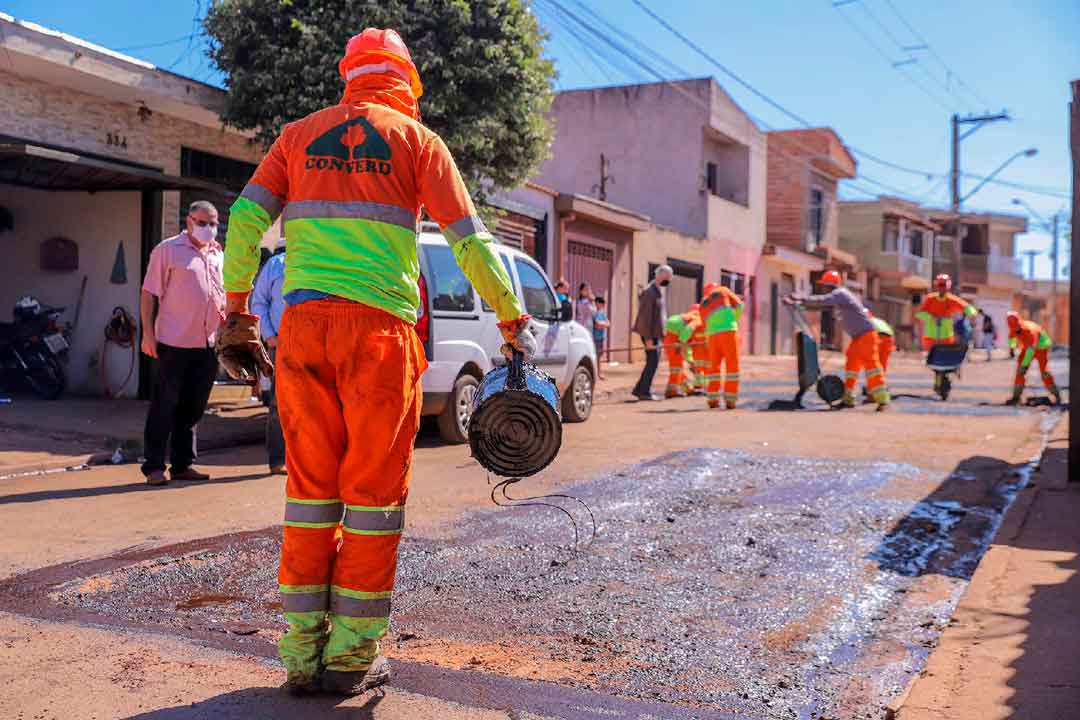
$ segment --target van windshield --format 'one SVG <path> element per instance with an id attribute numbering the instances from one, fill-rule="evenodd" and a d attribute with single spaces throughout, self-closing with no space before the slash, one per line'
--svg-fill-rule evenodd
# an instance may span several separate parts
<path id="1" fill-rule="evenodd" d="M 429 283 L 429 290 L 433 311 L 472 312 L 475 308 L 475 298 L 472 286 L 457 264 L 449 247 L 441 245 L 422 245 L 428 268 L 427 278 Z"/>

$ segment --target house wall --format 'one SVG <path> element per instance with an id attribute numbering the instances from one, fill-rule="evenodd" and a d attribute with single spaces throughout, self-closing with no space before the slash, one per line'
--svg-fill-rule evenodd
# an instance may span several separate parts
<path id="1" fill-rule="evenodd" d="M 66 367 L 69 391 L 78 394 L 101 394 L 103 390 L 101 371 L 104 331 L 114 307 L 121 306 L 137 320 L 140 278 L 140 194 L 136 192 L 106 192 L 93 195 L 79 192 L 52 192 L 2 185 L 2 205 L 12 213 L 15 230 L 0 233 L 0 242 L 5 248 L 4 261 L 0 268 L 0 319 L 10 323 L 12 306 L 22 295 L 34 295 L 42 304 L 67 307 L 61 322 L 74 321 L 82 277 L 88 278 L 78 326 L 74 329 Z M 60 235 L 76 242 L 79 248 L 79 269 L 72 272 L 45 271 L 40 268 L 39 255 L 41 241 Z M 107 351 L 108 383 L 114 391 L 123 382 L 131 362 L 131 350 L 110 345 Z M 122 247 L 127 274 L 126 284 L 112 284 L 110 280 L 118 246 Z M 136 366 L 120 397 L 135 397 L 138 383 L 138 360 L 136 356 Z"/>
<path id="2" fill-rule="evenodd" d="M 877 203 L 854 203 L 841 203 L 839 207 L 839 248 L 852 253 L 858 257 L 861 266 L 870 270 L 878 270 L 884 268 L 895 268 L 895 261 L 886 263 L 882 251 L 882 207 Z"/>
<path id="3" fill-rule="evenodd" d="M 180 175 L 181 145 L 256 164 L 263 155 L 260 147 L 251 144 L 246 136 L 223 128 L 215 130 L 189 121 L 156 112 L 144 121 L 139 118 L 136 106 L 107 100 L 85 93 L 0 71 L 0 133 L 28 140 L 59 145 L 126 161 L 140 163 L 160 168 L 167 174 Z M 162 238 L 174 235 L 179 231 L 179 192 L 163 192 Z M 109 134 L 126 139 L 126 148 L 108 144 Z"/>
<path id="4" fill-rule="evenodd" d="M 689 234 L 706 235 L 707 225 L 703 176 L 702 143 L 688 140 L 699 138 L 706 122 L 711 80 L 678 82 L 678 89 L 664 83 L 569 91 L 557 94 L 550 113 L 557 131 L 551 149 L 552 158 L 543 164 L 534 181 L 562 192 L 596 197 L 600 178 L 600 154 L 608 161 L 607 202 L 647 215 L 656 222 Z"/>

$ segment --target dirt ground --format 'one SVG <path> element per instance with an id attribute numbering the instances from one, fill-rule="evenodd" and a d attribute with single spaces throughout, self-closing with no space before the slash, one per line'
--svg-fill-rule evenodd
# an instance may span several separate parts
<path id="1" fill-rule="evenodd" d="M 727 711 L 713 703 L 666 705 L 664 694 L 650 699 L 614 684 L 588 681 L 589 674 L 617 681 L 616 661 L 608 674 L 602 658 L 579 677 L 531 672 L 552 659 L 532 655 L 538 645 L 497 639 L 445 642 L 426 637 L 410 651 L 405 643 L 390 652 L 404 658 L 404 682 L 377 702 L 306 706 L 289 703 L 268 688 L 280 682 L 279 670 L 257 652 L 216 650 L 213 638 L 176 637 L 183 632 L 121 629 L 124 621 L 94 624 L 54 609 L 47 598 L 18 597 L 19 575 L 61 565 L 72 577 L 94 577 L 113 556 L 278 525 L 282 511 L 282 479 L 266 476 L 261 448 L 248 447 L 206 454 L 200 461 L 215 476 L 211 482 L 147 490 L 135 465 L 0 479 L 0 523 L 5 529 L 0 568 L 9 592 L 1 595 L 0 628 L 0 716 L 34 718 L 303 717 L 314 707 L 341 717 L 645 717 L 791 717 L 752 704 Z M 649 497 L 648 463 L 676 452 L 737 450 L 749 456 L 903 466 L 865 494 L 869 501 L 925 510 L 889 515 L 867 531 L 887 552 L 898 528 L 923 540 L 958 517 L 947 551 L 927 558 L 899 555 L 922 566 L 911 576 L 898 564 L 887 569 L 902 582 L 904 599 L 880 620 L 881 632 L 853 649 L 865 671 L 836 687 L 827 707 L 807 707 L 805 718 L 823 717 L 837 706 L 853 717 L 878 717 L 879 706 L 856 715 L 855 705 L 871 696 L 887 699 L 899 691 L 883 669 L 912 656 L 911 644 L 932 647 L 982 552 L 979 545 L 1010 499 L 987 494 L 1039 452 L 1054 412 L 1000 407 L 1008 391 L 1011 366 L 1007 361 L 970 364 L 948 404 L 930 398 L 929 374 L 911 356 L 895 362 L 889 384 L 900 397 L 890 411 L 876 414 L 871 406 L 831 412 L 818 403 L 800 412 L 767 412 L 770 400 L 793 395 L 793 362 L 748 360 L 744 396 L 737 411 L 707 411 L 700 397 L 653 403 L 624 403 L 612 392 L 584 425 L 567 426 L 559 460 L 521 491 L 535 493 L 575 487 L 623 473 L 618 491 L 632 501 L 637 477 L 642 497 Z M 426 434 L 419 439 L 408 512 L 408 538 L 431 544 L 450 541 L 490 507 L 488 479 L 462 447 L 445 446 Z M 786 621 L 759 642 L 802 653 L 815 629 L 839 620 L 834 606 L 824 602 L 823 608 Z M 930 625 L 904 637 L 888 629 L 916 617 L 931 618 Z M 717 698 L 731 688 L 722 678 L 711 678 Z M 615 520 L 619 508 L 610 506 L 600 524 Z M 958 507 L 986 507 L 986 511 L 958 513 Z M 760 671 L 780 683 L 773 668 Z M 709 610 L 693 609 L 706 622 Z M 499 522 L 518 522 L 506 514 Z"/>

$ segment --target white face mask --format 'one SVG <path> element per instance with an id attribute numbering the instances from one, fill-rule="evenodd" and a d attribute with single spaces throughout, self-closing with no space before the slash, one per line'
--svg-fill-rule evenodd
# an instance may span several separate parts
<path id="1" fill-rule="evenodd" d="M 216 226 L 207 225 L 203 226 L 193 223 L 193 227 L 189 234 L 201 245 L 206 245 L 215 239 L 217 232 Z"/>

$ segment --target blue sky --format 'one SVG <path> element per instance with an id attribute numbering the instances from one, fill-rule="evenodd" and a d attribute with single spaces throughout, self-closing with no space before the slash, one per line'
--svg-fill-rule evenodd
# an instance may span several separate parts
<path id="1" fill-rule="evenodd" d="M 985 126 L 962 143 L 962 166 L 965 172 L 986 175 L 1019 150 L 1037 148 L 1038 156 L 1018 159 L 997 177 L 1024 185 L 1068 191 L 1070 174 L 1067 135 L 1068 81 L 1080 77 L 1080 3 L 1075 0 L 854 0 L 777 0 L 730 1 L 640 0 L 644 4 L 731 71 L 772 100 L 812 124 L 832 125 L 848 145 L 904 167 L 936 173 L 931 177 L 898 170 L 860 157 L 858 186 L 875 190 L 879 182 L 941 207 L 948 203 L 947 182 L 939 175 L 948 171 L 949 113 L 1008 109 L 1014 121 Z M 656 80 L 653 70 L 666 77 L 713 75 L 765 129 L 799 126 L 795 120 L 741 86 L 667 30 L 632 0 L 534 0 L 534 10 L 549 32 L 548 53 L 557 63 L 560 89 Z M 159 4 L 136 0 L 95 0 L 93 13 L 76 0 L 0 0 L 3 12 L 73 34 L 198 79 L 220 82 L 203 54 L 200 38 L 188 39 L 209 0 L 171 0 Z M 966 208 L 1023 213 L 1010 199 L 1020 196 L 1045 218 L 1068 205 L 1067 199 L 988 184 L 964 204 Z M 653 52 L 643 69 L 576 24 L 570 13 L 624 45 L 636 40 Z M 1036 229 L 1023 238 L 1023 249 L 1047 250 L 1050 236 Z M 1036 259 L 1037 275 L 1048 276 L 1051 264 L 1045 252 Z M 925 43 L 929 49 L 902 50 Z M 976 181 L 965 180 L 965 193 Z M 852 188 L 847 197 L 863 196 Z"/>

